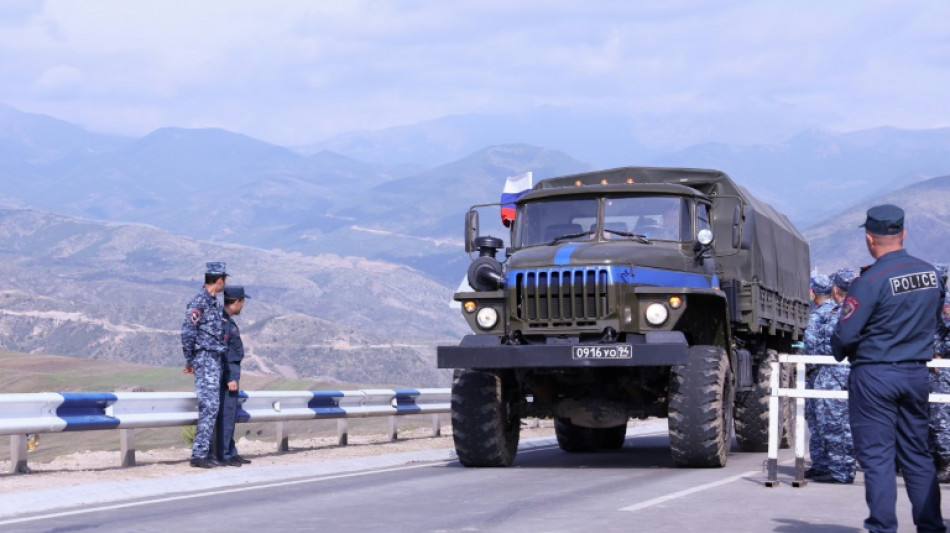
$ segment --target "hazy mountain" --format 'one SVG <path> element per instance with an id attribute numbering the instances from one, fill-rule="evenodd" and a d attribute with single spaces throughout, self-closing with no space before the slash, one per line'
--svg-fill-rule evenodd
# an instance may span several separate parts
<path id="1" fill-rule="evenodd" d="M 252 297 L 238 320 L 248 352 L 246 363 L 249 369 L 290 377 L 329 377 L 350 382 L 431 386 L 448 384 L 448 375 L 435 369 L 435 345 L 454 342 L 469 330 L 457 311 L 448 308 L 451 291 L 409 268 L 386 262 L 327 254 L 309 256 L 265 251 L 243 246 L 215 244 L 187 239 L 144 225 L 102 224 L 30 210 L 0 210 L 0 349 L 175 366 L 182 364 L 179 334 L 186 302 L 200 290 L 204 261 L 226 260 L 233 284 L 244 284 Z"/>
<path id="2" fill-rule="evenodd" d="M 646 135 L 642 124 L 631 126 L 619 117 L 581 114 L 553 107 L 515 115 L 476 115 L 449 117 L 402 128 L 352 134 L 317 145 L 308 155 L 223 130 L 164 128 L 137 140 L 95 136 L 58 120 L 0 107 L 0 206 L 31 206 L 54 212 L 102 220 L 142 222 L 193 238 L 311 254 L 328 252 L 393 261 L 418 269 L 444 284 L 454 287 L 469 260 L 461 251 L 462 216 L 469 204 L 497 202 L 505 177 L 531 169 L 537 179 L 599 168 L 580 161 L 614 161 L 619 165 L 641 164 L 722 168 L 755 195 L 773 204 L 802 228 L 888 190 L 950 172 L 950 128 L 917 131 L 883 128 L 843 134 L 809 130 L 780 143 L 749 145 L 707 143 L 664 155 L 652 154 L 635 140 Z M 528 139 L 532 144 L 498 144 Z M 395 167 L 377 162 L 409 162 Z"/>
<path id="3" fill-rule="evenodd" d="M 709 143 L 653 159 L 658 166 L 683 166 L 716 168 L 724 171 L 758 197 L 772 204 L 800 226 L 807 226 L 859 201 L 875 197 L 884 192 L 920 180 L 950 173 L 950 128 L 927 130 L 907 130 L 884 127 L 869 130 L 840 134 L 810 130 L 779 144 L 742 146 Z"/>
<path id="4" fill-rule="evenodd" d="M 845 266 L 856 267 L 870 264 L 874 261 L 867 251 L 863 228 L 858 227 L 865 222 L 867 209 L 875 204 L 892 203 L 905 209 L 905 228 L 908 234 L 905 246 L 911 254 L 932 262 L 950 263 L 950 249 L 946 246 L 950 236 L 950 175 L 930 179 L 883 194 L 854 205 L 802 232 L 810 244 L 812 265 L 824 274 Z"/>
<path id="5" fill-rule="evenodd" d="M 453 115 L 405 126 L 394 127 L 376 131 L 361 131 L 339 135 L 322 142 L 297 149 L 305 153 L 321 150 L 328 150 L 360 160 L 379 164 L 412 163 L 430 166 L 442 165 L 467 156 L 488 146 L 507 144 L 528 144 L 566 152 L 582 161 L 606 167 L 633 164 L 656 152 L 647 148 L 637 138 L 636 125 L 627 118 L 616 114 L 581 113 L 576 111 L 548 106 L 542 106 L 526 112 L 509 114 L 477 114 Z"/>

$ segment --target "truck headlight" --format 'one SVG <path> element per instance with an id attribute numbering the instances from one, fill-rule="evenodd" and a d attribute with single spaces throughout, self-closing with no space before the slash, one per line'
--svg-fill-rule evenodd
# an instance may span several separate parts
<path id="1" fill-rule="evenodd" d="M 483 329 L 489 330 L 495 327 L 498 322 L 498 313 L 494 308 L 488 307 L 484 307 L 479 309 L 476 315 L 477 324 Z"/>
<path id="2" fill-rule="evenodd" d="M 668 320 L 669 313 L 665 305 L 658 303 L 653 303 L 646 307 L 645 316 L 648 323 L 654 326 L 658 326 L 663 324 Z"/>

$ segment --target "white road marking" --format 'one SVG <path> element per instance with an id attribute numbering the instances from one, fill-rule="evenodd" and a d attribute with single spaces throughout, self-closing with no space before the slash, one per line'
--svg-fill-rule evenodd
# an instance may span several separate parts
<path id="1" fill-rule="evenodd" d="M 308 478 L 243 487 L 225 489 L 175 496 L 87 508 L 51 513 L 29 517 L 0 521 L 0 526 L 56 518 L 71 516 L 118 509 L 161 503 L 200 498 L 211 496 L 236 493 L 262 489 L 289 486 L 323 481 L 347 478 L 430 467 L 439 462 L 426 463 L 385 469 Z"/>
<path id="2" fill-rule="evenodd" d="M 673 493 L 619 509 L 621 511 L 632 512 L 664 503 L 678 498 L 737 481 L 756 474 L 761 474 L 760 470 L 754 470 L 734 476 L 681 491 Z"/>

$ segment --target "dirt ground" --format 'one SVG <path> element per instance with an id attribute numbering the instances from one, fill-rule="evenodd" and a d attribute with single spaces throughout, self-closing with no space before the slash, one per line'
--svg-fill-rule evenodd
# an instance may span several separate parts
<path id="1" fill-rule="evenodd" d="M 18 491 L 82 485 L 92 483 L 137 480 L 194 473 L 200 470 L 189 466 L 191 449 L 183 447 L 137 450 L 135 467 L 119 468 L 120 455 L 118 451 L 88 451 L 58 456 L 48 461 L 35 461 L 28 455 L 30 474 L 10 474 L 10 460 L 0 461 L 0 494 Z M 451 425 L 442 426 L 442 437 L 432 437 L 432 427 L 423 427 L 399 431 L 397 441 L 389 441 L 386 434 L 348 434 L 348 446 L 338 446 L 336 437 L 302 437 L 296 439 L 290 434 L 289 452 L 277 453 L 275 441 L 254 440 L 243 437 L 236 442 L 240 454 L 253 462 L 239 468 L 257 468 L 266 466 L 300 464 L 424 450 L 443 449 L 449 450 L 453 448 Z M 521 439 L 554 437 L 553 420 L 533 420 L 526 421 L 521 431 Z M 638 421 L 630 421 L 629 426 L 635 425 Z"/>

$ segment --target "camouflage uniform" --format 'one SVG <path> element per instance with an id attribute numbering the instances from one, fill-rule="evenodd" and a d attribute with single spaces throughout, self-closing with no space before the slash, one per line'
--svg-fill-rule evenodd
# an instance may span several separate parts
<path id="1" fill-rule="evenodd" d="M 836 481 L 843 483 L 853 483 L 856 471 L 855 451 L 851 432 L 848 402 L 844 400 L 828 398 L 813 399 L 816 425 L 810 440 L 819 442 L 819 457 L 813 448 L 811 454 L 814 472 L 828 475 Z M 846 364 L 820 365 L 815 375 L 813 388 L 818 390 L 847 391 L 851 366 Z M 841 291 L 846 293 L 857 273 L 850 269 L 841 269 L 832 276 L 833 284 Z M 822 324 L 823 338 L 830 340 L 840 315 L 840 304 L 834 304 L 827 322 Z"/>
<path id="2" fill-rule="evenodd" d="M 186 365 L 193 368 L 195 385 L 198 401 L 198 422 L 193 444 L 192 459 L 210 458 L 210 445 L 220 402 L 219 395 L 222 370 L 221 361 L 227 347 L 224 329 L 223 309 L 220 303 L 205 290 L 201 290 L 188 304 L 181 332 L 182 347 Z M 209 271 L 218 264 L 223 271 L 223 263 L 209 263 Z"/>
<path id="3" fill-rule="evenodd" d="M 808 355 L 831 355 L 830 339 L 836 321 L 832 316 L 835 310 L 834 301 L 829 298 L 815 307 L 810 316 L 809 323 L 804 336 L 804 352 Z M 819 473 L 828 473 L 827 454 L 824 448 L 825 443 L 820 437 L 820 422 L 818 418 L 818 399 L 812 398 L 806 398 L 805 415 L 809 433 L 809 450 L 812 463 L 812 472 Z M 816 380 L 820 365 L 806 365 L 806 387 L 812 389 L 816 388 Z"/>
<path id="4" fill-rule="evenodd" d="M 929 448 L 937 463 L 938 479 L 940 483 L 950 483 L 950 403 L 932 402 L 929 406 Z M 950 357 L 950 293 L 944 300 L 942 311 L 942 320 L 938 321 L 938 326 L 934 341 L 934 351 L 936 356 L 942 358 Z M 934 368 L 929 375 L 930 393 L 950 394 L 950 368 Z M 946 265 L 938 263 L 934 266 L 945 279 L 946 273 Z"/>

